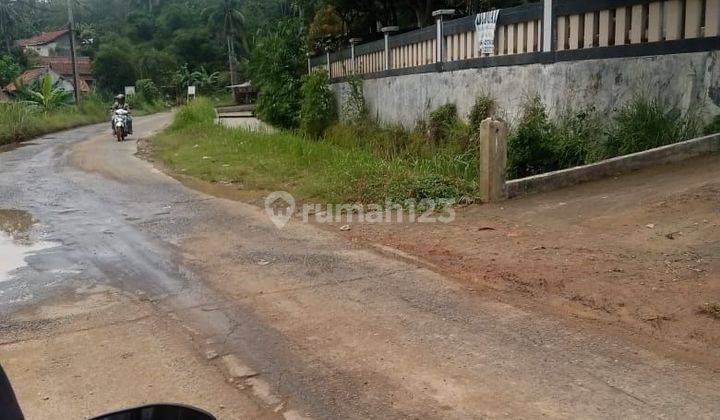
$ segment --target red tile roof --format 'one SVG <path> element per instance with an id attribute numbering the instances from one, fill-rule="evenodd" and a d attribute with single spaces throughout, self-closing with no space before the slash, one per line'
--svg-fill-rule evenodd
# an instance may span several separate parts
<path id="1" fill-rule="evenodd" d="M 63 76 L 72 76 L 72 63 L 70 57 L 61 57 L 40 57 L 40 62 L 44 65 L 48 66 L 57 73 Z M 90 77 L 92 72 L 90 59 L 87 57 L 77 57 L 78 72 L 80 76 L 86 77 Z"/>
<path id="2" fill-rule="evenodd" d="M 26 71 L 16 78 L 16 81 L 20 80 L 23 85 L 27 85 L 38 79 L 52 69 L 45 67 L 38 67 Z M 81 92 L 86 93 L 90 91 L 89 85 L 85 79 L 79 77 L 79 85 Z M 5 91 L 12 93 L 18 90 L 15 81 L 5 87 Z M 73 84 L 72 77 L 62 77 L 64 79 Z"/>
<path id="3" fill-rule="evenodd" d="M 58 38 L 68 33 L 68 29 L 61 30 L 50 32 L 44 32 L 38 35 L 34 36 L 30 38 L 17 41 L 17 44 L 21 47 L 33 46 L 46 44 L 54 41 Z"/>
<path id="4" fill-rule="evenodd" d="M 18 88 L 16 85 L 16 81 L 20 81 L 22 85 L 26 85 L 37 79 L 41 76 L 48 72 L 48 67 L 40 67 L 28 70 L 24 72 L 16 78 L 16 80 L 7 85 L 5 88 L 6 91 L 12 93 L 18 90 Z"/>

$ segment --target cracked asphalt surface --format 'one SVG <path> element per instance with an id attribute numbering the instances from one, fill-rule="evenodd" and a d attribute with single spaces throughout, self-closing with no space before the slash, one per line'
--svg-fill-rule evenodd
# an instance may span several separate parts
<path id="1" fill-rule="evenodd" d="M 0 283 L 0 310 L 5 328 L 11 328 L 15 315 L 54 299 L 68 299 L 82 287 L 108 286 L 137 302 L 144 302 L 184 331 L 182 338 L 194 342 L 195 351 L 234 355 L 256 374 L 236 382 L 239 391 L 251 393 L 258 403 L 286 417 L 349 418 L 713 418 L 720 410 L 718 373 L 670 359 L 611 336 L 584 329 L 582 324 L 532 313 L 502 303 L 436 273 L 355 246 L 331 232 L 295 222 L 279 231 L 260 208 L 195 192 L 136 157 L 136 142 L 115 143 L 101 124 L 47 136 L 0 155 L 0 209 L 27 210 L 38 222 L 33 235 L 57 246 L 35 252 L 27 258 L 28 266 L 15 271 L 9 280 Z M 136 134 L 143 137 L 169 123 L 169 113 L 136 119 Z"/>

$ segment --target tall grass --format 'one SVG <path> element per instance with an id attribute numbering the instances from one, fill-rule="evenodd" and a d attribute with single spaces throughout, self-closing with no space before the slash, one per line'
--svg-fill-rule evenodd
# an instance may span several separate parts
<path id="1" fill-rule="evenodd" d="M 52 132 L 84 125 L 100 122 L 108 118 L 107 106 L 98 97 L 90 96 L 83 102 L 79 108 L 75 106 L 68 106 L 49 112 L 44 112 L 36 107 L 24 103 L 12 102 L 0 103 L 0 144 L 5 144 L 27 140 L 36 136 Z"/>
<path id="2" fill-rule="evenodd" d="M 399 144 L 394 152 L 387 148 L 385 153 L 374 153 L 372 145 L 380 144 L 388 135 L 386 131 L 376 136 L 362 137 L 366 142 L 364 146 L 352 141 L 354 133 L 337 126 L 330 129 L 324 140 L 316 140 L 291 132 L 260 133 L 222 127 L 213 123 L 214 114 L 211 102 L 200 99 L 179 111 L 170 129 L 159 135 L 153 141 L 156 155 L 165 163 L 176 170 L 213 182 L 224 181 L 236 183 L 250 190 L 287 190 L 300 197 L 325 200 L 334 203 L 384 203 L 388 200 L 402 202 L 407 199 L 438 198 L 454 198 L 475 195 L 475 177 L 459 178 L 458 165 L 438 157 L 422 158 L 402 152 Z M 362 126 L 353 126 L 352 130 L 364 130 Z"/>
<path id="3" fill-rule="evenodd" d="M 694 109 L 684 112 L 676 105 L 662 99 L 639 96 L 620 108 L 615 115 L 609 118 L 599 114 L 591 108 L 580 110 L 566 110 L 556 118 L 551 119 L 539 97 L 529 97 L 523 106 L 521 118 L 510 134 L 508 141 L 508 178 L 519 178 L 595 162 L 600 160 L 646 150 L 693 138 L 702 132 L 701 121 Z"/>

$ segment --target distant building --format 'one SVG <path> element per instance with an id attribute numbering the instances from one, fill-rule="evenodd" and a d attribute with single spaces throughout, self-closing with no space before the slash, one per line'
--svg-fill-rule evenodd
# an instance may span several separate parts
<path id="1" fill-rule="evenodd" d="M 12 95 L 18 91 L 23 85 L 27 86 L 43 78 L 47 74 L 49 74 L 55 86 L 67 91 L 73 91 L 72 77 L 68 79 L 64 77 L 57 72 L 46 66 L 29 69 L 17 77 L 15 81 L 4 87 L 4 91 Z M 90 90 L 90 88 L 84 80 L 80 78 L 80 91 L 87 94 Z"/>
<path id="2" fill-rule="evenodd" d="M 20 40 L 15 43 L 25 52 L 28 51 L 33 51 L 42 57 L 61 56 L 70 57 L 70 36 L 68 28 L 59 31 L 45 32 L 27 39 Z"/>
<path id="3" fill-rule="evenodd" d="M 39 56 L 40 66 L 27 71 L 20 76 L 22 82 L 35 80 L 37 74 L 44 74 L 50 71 L 58 75 L 63 81 L 69 82 L 71 91 L 74 84 L 70 45 L 70 33 L 68 29 L 49 32 L 44 32 L 30 38 L 17 41 L 16 44 L 26 53 L 32 51 Z M 94 86 L 91 68 L 91 62 L 89 57 L 77 56 L 77 63 L 80 91 L 86 93 Z"/>

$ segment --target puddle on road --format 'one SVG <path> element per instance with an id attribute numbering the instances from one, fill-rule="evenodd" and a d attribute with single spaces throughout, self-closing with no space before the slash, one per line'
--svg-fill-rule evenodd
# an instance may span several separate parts
<path id="1" fill-rule="evenodd" d="M 11 272 L 27 265 L 25 258 L 29 255 L 35 252 L 52 247 L 54 244 L 46 242 L 33 241 L 31 237 L 31 229 L 35 222 L 31 215 L 25 211 L 0 209 L 0 282 L 7 281 Z"/>

